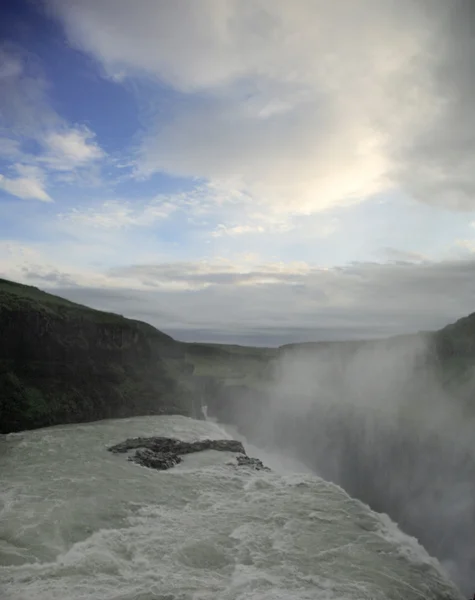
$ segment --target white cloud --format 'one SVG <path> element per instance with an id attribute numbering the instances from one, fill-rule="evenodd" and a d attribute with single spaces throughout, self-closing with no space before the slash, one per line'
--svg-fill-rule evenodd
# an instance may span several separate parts
<path id="1" fill-rule="evenodd" d="M 120 229 L 132 226 L 145 227 L 149 227 L 158 221 L 168 218 L 177 208 L 170 202 L 163 198 L 159 198 L 144 203 L 137 201 L 133 202 L 127 201 L 111 200 L 92 207 L 82 208 L 74 208 L 70 212 L 60 214 L 59 218 L 62 222 L 77 225 L 102 229 Z"/>
<path id="2" fill-rule="evenodd" d="M 50 168 L 61 170 L 68 170 L 84 166 L 89 163 L 103 157 L 104 153 L 94 140 L 94 134 L 88 129 L 84 127 L 82 128 L 75 128 L 65 129 L 61 131 L 52 131 L 47 133 L 44 139 L 44 144 L 47 150 L 46 156 L 42 157 L 42 162 L 46 163 Z"/>
<path id="3" fill-rule="evenodd" d="M 46 202 L 52 201 L 45 188 L 44 181 L 44 175 L 41 169 L 30 165 L 16 164 L 15 169 L 18 174 L 18 177 L 10 178 L 0 174 L 0 189 L 14 196 L 24 199 L 34 199 Z"/>
<path id="4" fill-rule="evenodd" d="M 461 239 L 463 240 L 458 240 L 455 242 L 457 246 L 469 252 L 470 253 L 475 253 L 475 240 L 473 239 Z"/>
<path id="5" fill-rule="evenodd" d="M 262 225 L 253 225 L 249 224 L 245 225 L 241 225 L 227 226 L 221 223 L 212 234 L 214 238 L 215 237 L 219 237 L 225 235 L 231 235 L 231 236 L 248 234 L 261 233 L 265 233 L 265 227 Z"/>
<path id="6" fill-rule="evenodd" d="M 74 182 L 100 180 L 97 172 L 93 172 L 92 167 L 97 167 L 105 154 L 96 142 L 94 133 L 86 127 L 78 125 L 68 125 L 52 108 L 48 92 L 48 84 L 34 55 L 29 54 L 13 45 L 0 45 L 0 156 L 10 163 L 7 170 L 1 176 L 0 188 L 6 192 L 21 198 L 52 201 L 46 189 L 56 182 L 63 181 Z M 41 147 L 41 151 L 30 153 L 24 149 L 32 145 Z M 8 171 L 17 171 L 18 177 L 11 177 Z"/>
<path id="7" fill-rule="evenodd" d="M 456 208 L 473 208 L 475 195 L 474 139 L 463 119 L 471 123 L 470 113 L 475 91 L 470 65 L 471 52 L 463 52 L 463 39 L 471 49 L 469 30 L 464 30 L 464 10 L 451 12 L 451 4 L 435 1 L 427 11 L 424 3 L 366 0 L 359 2 L 327 2 L 323 0 L 256 0 L 250 4 L 239 0 L 194 0 L 115 2 L 113 12 L 107 0 L 49 0 L 49 4 L 62 19 L 73 43 L 97 56 L 111 76 L 120 73 L 122 79 L 146 73 L 190 96 L 191 102 L 177 103 L 173 114 L 159 119 L 154 132 L 143 141 L 141 166 L 144 172 L 156 170 L 220 181 L 269 203 L 282 213 L 313 213 L 338 204 L 354 203 L 394 187 L 405 190 L 417 199 Z M 466 92 L 466 101 L 461 101 L 460 91 Z"/>
<path id="8" fill-rule="evenodd" d="M 291 231 L 296 225 L 291 215 L 287 215 L 277 214 L 273 211 L 263 212 L 255 212 L 256 206 L 250 207 L 244 207 L 240 206 L 238 211 L 228 211 L 228 215 L 223 211 L 222 217 L 228 216 L 229 224 L 220 223 L 212 233 L 212 237 L 233 236 L 238 236 L 258 234 L 268 234 L 283 233 Z M 239 223 L 233 222 L 237 215 L 239 218 Z M 246 208 L 251 209 L 246 212 Z"/>
<path id="9" fill-rule="evenodd" d="M 255 122 L 245 116 L 237 105 L 232 111 L 221 105 L 180 114 L 168 124 L 161 127 L 155 136 L 149 136 L 144 144 L 142 157 L 146 168 L 161 170 L 178 175 L 191 175 L 228 181 L 230 186 L 244 190 L 255 199 L 266 202 L 282 214 L 291 213 L 309 214 L 335 205 L 357 202 L 382 190 L 387 184 L 385 180 L 386 160 L 373 133 L 352 127 L 347 119 L 342 118 L 335 130 L 316 135 L 320 111 L 313 106 L 302 107 L 274 122 L 270 120 Z"/>
<path id="10" fill-rule="evenodd" d="M 253 286 L 265 284 L 292 284 L 299 283 L 303 277 L 309 274 L 312 270 L 308 264 L 302 262 L 274 263 L 253 263 L 247 260 L 242 262 L 221 258 L 221 259 L 154 264 L 138 265 L 131 267 L 119 267 L 111 269 L 108 273 L 112 281 L 116 278 L 123 281 L 127 280 L 131 286 L 137 285 L 150 289 L 159 288 L 165 290 L 181 289 L 186 290 L 199 290 L 214 286 Z"/>
<path id="11" fill-rule="evenodd" d="M 312 236 L 316 238 L 327 238 L 338 230 L 338 222 L 337 218 L 320 217 L 319 222 L 310 222 L 309 215 L 294 214 L 290 212 L 287 214 L 270 209 L 266 212 L 255 212 L 256 208 L 264 209 L 266 207 L 256 203 L 253 207 L 240 206 L 238 210 L 232 210 L 228 207 L 219 212 L 215 209 L 215 214 L 221 218 L 225 218 L 228 222 L 218 224 L 211 235 L 215 238 L 228 236 L 233 237 L 238 237 L 252 235 L 286 234 L 296 229 L 296 237 L 301 236 L 304 229 Z"/>

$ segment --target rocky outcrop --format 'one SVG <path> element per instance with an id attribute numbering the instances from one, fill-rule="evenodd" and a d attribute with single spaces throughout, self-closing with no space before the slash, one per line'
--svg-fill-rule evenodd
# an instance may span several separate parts
<path id="1" fill-rule="evenodd" d="M 249 457 L 246 455 L 239 455 L 237 458 L 237 462 L 238 466 L 244 466 L 249 467 L 255 470 L 261 470 L 270 471 L 270 469 L 264 465 L 260 459 Z"/>
<path id="2" fill-rule="evenodd" d="M 207 450 L 225 451 L 245 454 L 244 448 L 241 442 L 234 440 L 212 440 L 208 439 L 191 442 L 185 442 L 174 438 L 156 437 L 152 437 L 144 438 L 140 437 L 138 438 L 131 438 L 109 448 L 109 451 L 115 453 L 124 453 L 137 448 L 146 448 L 154 452 L 165 453 L 172 453 L 180 455 L 192 453 Z"/>
<path id="3" fill-rule="evenodd" d="M 158 470 L 166 470 L 178 464 L 182 461 L 181 457 L 177 454 L 169 452 L 158 452 L 146 448 L 144 449 L 138 449 L 133 456 L 129 457 L 129 460 L 141 466 Z"/>
<path id="4" fill-rule="evenodd" d="M 259 459 L 248 457 L 241 442 L 234 440 L 212 440 L 208 439 L 191 442 L 185 442 L 174 438 L 156 437 L 140 437 L 138 438 L 131 438 L 108 448 L 110 452 L 117 454 L 127 453 L 132 450 L 136 450 L 135 454 L 129 456 L 128 460 L 142 466 L 158 470 L 166 470 L 180 463 L 183 455 L 206 450 L 213 450 L 237 453 L 237 466 L 243 466 L 258 470 L 269 470 Z"/>

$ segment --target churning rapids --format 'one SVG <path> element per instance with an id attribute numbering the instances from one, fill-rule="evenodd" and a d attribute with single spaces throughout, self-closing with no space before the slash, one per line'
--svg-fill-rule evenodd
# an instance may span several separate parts
<path id="1" fill-rule="evenodd" d="M 402 600 L 461 599 L 460 594 L 438 565 L 414 539 L 405 535 L 386 517 L 375 513 L 334 485 L 326 482 L 296 465 L 246 446 L 249 454 L 262 459 L 273 471 L 255 471 L 246 467 L 233 468 L 237 458 L 231 453 L 210 451 L 185 456 L 183 462 L 169 471 L 159 472 L 140 467 L 105 449 L 129 437 L 159 435 L 187 440 L 231 438 L 218 424 L 178 417 L 145 417 L 57 427 L 4 436 L 0 442 L 0 597 L 10 600 L 188 600 L 395 599 Z"/>

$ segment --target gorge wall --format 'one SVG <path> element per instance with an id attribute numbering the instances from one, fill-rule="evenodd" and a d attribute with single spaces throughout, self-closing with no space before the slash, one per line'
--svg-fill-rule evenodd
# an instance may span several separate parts
<path id="1" fill-rule="evenodd" d="M 2 280 L 0 284 L 0 433 L 59 424 L 138 415 L 170 413 L 195 414 L 194 398 L 189 383 L 193 367 L 185 362 L 183 345 L 148 325 L 116 315 L 90 309 L 29 287 Z"/>

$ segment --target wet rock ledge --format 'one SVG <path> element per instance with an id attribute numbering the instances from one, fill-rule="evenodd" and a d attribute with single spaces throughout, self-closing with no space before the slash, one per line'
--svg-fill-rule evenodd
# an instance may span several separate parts
<path id="1" fill-rule="evenodd" d="M 128 457 L 128 460 L 142 466 L 158 470 L 166 470 L 182 462 L 182 455 L 208 450 L 224 451 L 237 453 L 237 466 L 243 466 L 258 470 L 271 470 L 258 459 L 248 456 L 241 442 L 234 440 L 201 440 L 193 442 L 185 442 L 174 438 L 156 437 L 141 437 L 137 438 L 130 438 L 107 449 L 111 452 L 117 454 L 126 453 L 132 450 L 137 450 L 134 454 Z"/>

